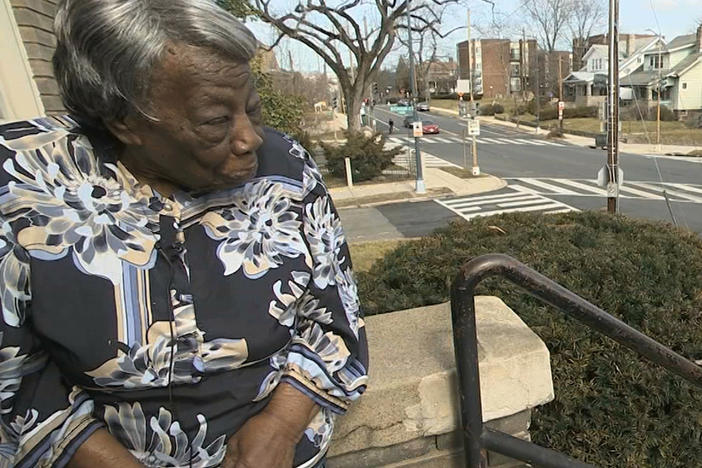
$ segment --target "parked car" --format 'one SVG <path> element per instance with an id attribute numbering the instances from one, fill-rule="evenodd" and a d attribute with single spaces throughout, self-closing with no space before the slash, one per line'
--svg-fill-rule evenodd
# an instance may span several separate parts
<path id="1" fill-rule="evenodd" d="M 423 111 L 428 112 L 430 109 L 430 107 L 428 103 L 426 102 L 421 102 L 417 104 L 417 111 Z"/>
<path id="2" fill-rule="evenodd" d="M 438 134 L 440 133 L 438 125 L 432 121 L 428 121 L 424 120 L 422 121 L 423 133 L 426 134 Z"/>

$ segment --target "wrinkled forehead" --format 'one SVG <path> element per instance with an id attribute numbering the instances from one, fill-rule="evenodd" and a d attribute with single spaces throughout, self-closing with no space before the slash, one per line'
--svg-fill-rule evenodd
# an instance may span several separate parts
<path id="1" fill-rule="evenodd" d="M 170 44 L 166 49 L 160 62 L 155 69 L 154 81 L 165 80 L 174 80 L 182 83 L 201 84 L 227 85 L 236 88 L 246 86 L 251 81 L 251 70 L 248 62 L 234 60 L 219 52 L 211 49 L 177 44 Z"/>

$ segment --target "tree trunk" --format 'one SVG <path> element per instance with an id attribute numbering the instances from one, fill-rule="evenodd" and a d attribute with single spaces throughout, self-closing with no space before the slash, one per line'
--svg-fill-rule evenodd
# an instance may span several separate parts
<path id="1" fill-rule="evenodd" d="M 363 98 L 363 88 L 359 82 L 357 81 L 352 88 L 345 93 L 347 117 L 347 125 L 349 131 L 359 131 L 361 127 L 360 111 Z"/>

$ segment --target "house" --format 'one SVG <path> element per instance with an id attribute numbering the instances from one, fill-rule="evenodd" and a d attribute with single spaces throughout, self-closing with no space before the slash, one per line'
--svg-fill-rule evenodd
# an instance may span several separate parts
<path id="1" fill-rule="evenodd" d="M 53 73 L 51 62 L 56 42 L 53 33 L 53 20 L 56 10 L 55 2 L 48 0 L 0 0 L 0 64 L 0 122 L 29 118 L 47 114 L 60 114 L 65 112 Z"/>
<path id="2" fill-rule="evenodd" d="M 453 57 L 449 57 L 446 61 L 436 59 L 429 62 L 426 75 L 427 85 L 431 93 L 450 93 L 455 89 L 457 80 L 458 66 Z"/>
<path id="3" fill-rule="evenodd" d="M 645 105 L 656 105 L 659 99 L 659 91 L 661 104 L 673 110 L 679 118 L 684 118 L 694 115 L 702 114 L 702 25 L 695 34 L 683 35 L 675 38 L 667 44 L 663 44 L 660 48 L 649 49 L 645 52 L 641 66 L 632 73 L 621 78 L 621 86 L 631 89 L 631 99 Z"/>
<path id="4" fill-rule="evenodd" d="M 594 43 L 588 50 L 581 59 L 582 67 L 565 78 L 564 83 L 566 101 L 574 102 L 578 106 L 594 106 L 605 102 L 607 94 L 607 81 L 609 66 L 609 55 L 608 44 Z M 620 95 L 623 99 L 631 99 L 631 90 L 624 87 L 621 77 L 630 75 L 643 67 L 646 53 L 654 51 L 663 46 L 663 41 L 655 36 L 633 35 L 626 34 L 619 37 L 625 41 L 618 50 L 619 71 L 621 84 Z"/>

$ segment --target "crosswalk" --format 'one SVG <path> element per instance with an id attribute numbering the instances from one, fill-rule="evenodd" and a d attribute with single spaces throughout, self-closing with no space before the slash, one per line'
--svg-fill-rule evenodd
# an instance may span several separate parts
<path id="1" fill-rule="evenodd" d="M 427 153 L 422 153 L 422 158 L 424 163 L 424 167 L 434 168 L 449 167 L 453 167 L 460 168 L 460 166 L 440 158 Z M 393 158 L 393 163 L 400 166 L 407 168 L 416 163 L 412 160 L 410 165 L 410 156 L 404 152 L 402 154 L 398 155 Z M 414 158 L 414 152 L 411 157 Z"/>
<path id="2" fill-rule="evenodd" d="M 489 216 L 506 213 L 521 212 L 530 212 L 550 214 L 578 211 L 578 209 L 561 202 L 533 193 L 527 193 L 509 187 L 499 194 L 456 197 L 434 200 L 439 204 L 452 211 L 467 220 L 479 217 Z"/>
<path id="3" fill-rule="evenodd" d="M 547 146 L 563 147 L 567 145 L 560 143 L 539 139 L 515 138 L 495 138 L 481 137 L 476 139 L 478 144 L 503 145 Z M 461 138 L 456 136 L 426 136 L 421 139 L 422 143 L 429 144 L 449 144 L 462 143 L 465 141 Z M 388 142 L 399 144 L 406 144 L 415 141 L 412 137 L 406 136 L 388 137 Z"/>
<path id="4" fill-rule="evenodd" d="M 595 180 L 587 179 L 541 178 L 521 178 L 508 178 L 509 186 L 515 190 L 523 193 L 543 195 L 556 195 L 600 197 L 607 196 L 605 188 L 599 186 Z M 666 183 L 642 181 L 625 181 L 620 190 L 620 198 L 659 200 L 664 200 L 666 194 L 669 200 L 679 202 L 702 203 L 702 185 L 677 183 Z"/>

